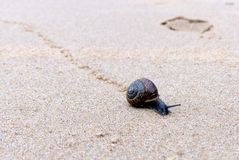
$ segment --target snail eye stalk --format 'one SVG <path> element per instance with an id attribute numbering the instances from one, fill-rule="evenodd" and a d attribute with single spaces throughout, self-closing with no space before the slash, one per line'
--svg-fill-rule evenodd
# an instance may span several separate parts
<path id="1" fill-rule="evenodd" d="M 171 108 L 179 106 L 181 106 L 181 104 L 174 104 L 176 105 L 167 106 L 167 108 Z"/>

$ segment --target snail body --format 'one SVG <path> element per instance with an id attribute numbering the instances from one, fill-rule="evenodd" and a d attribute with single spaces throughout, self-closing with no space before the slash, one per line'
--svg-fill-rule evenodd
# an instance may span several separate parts
<path id="1" fill-rule="evenodd" d="M 173 107 L 181 105 L 179 104 L 171 106 L 167 106 L 159 97 L 158 91 L 156 85 L 150 80 L 145 78 L 141 78 L 136 80 L 130 84 L 127 90 L 126 96 L 127 98 L 127 100 L 131 106 L 138 108 L 146 107 L 150 107 L 152 108 L 160 114 L 162 115 L 166 115 L 170 113 L 169 112 L 168 108 Z"/>

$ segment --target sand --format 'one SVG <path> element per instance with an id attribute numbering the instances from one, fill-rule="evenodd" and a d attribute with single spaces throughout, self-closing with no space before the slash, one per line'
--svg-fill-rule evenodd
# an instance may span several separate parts
<path id="1" fill-rule="evenodd" d="M 9 0 L 1 2 L 0 9 L 0 135 L 0 159 L 164 159 L 168 160 L 187 159 L 239 159 L 239 65 L 238 38 L 239 34 L 238 27 L 239 5 L 238 1 L 196 0 L 125 0 L 117 1 L 111 0 L 91 1 L 83 0 L 79 1 L 71 0 L 15 1 Z M 161 99 L 168 104 L 182 103 L 181 107 L 171 109 L 172 113 L 164 117 L 149 109 L 137 109 L 130 107 L 125 98 L 125 90 L 132 81 L 142 77 L 146 77 L 152 80 L 158 87 Z"/>

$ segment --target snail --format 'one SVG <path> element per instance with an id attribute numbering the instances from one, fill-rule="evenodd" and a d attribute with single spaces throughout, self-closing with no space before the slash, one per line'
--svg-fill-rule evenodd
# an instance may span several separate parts
<path id="1" fill-rule="evenodd" d="M 157 88 L 154 83 L 150 80 L 145 78 L 141 78 L 136 80 L 130 84 L 127 90 L 127 92 L 126 94 L 127 100 L 131 106 L 138 108 L 147 107 L 151 107 L 157 112 L 162 115 L 166 115 L 170 113 L 171 112 L 167 109 L 174 107 L 182 105 L 180 104 L 179 104 L 168 106 L 159 98 L 159 96 Z"/>

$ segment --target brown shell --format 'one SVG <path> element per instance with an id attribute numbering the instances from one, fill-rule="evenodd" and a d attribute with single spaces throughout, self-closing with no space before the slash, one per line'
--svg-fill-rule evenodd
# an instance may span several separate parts
<path id="1" fill-rule="evenodd" d="M 141 79 L 136 80 L 130 84 L 130 85 L 127 90 L 127 95 L 126 93 L 127 100 L 132 106 L 137 107 L 142 107 L 145 103 L 146 101 L 150 101 L 156 99 L 159 95 L 158 96 L 158 91 L 154 83 L 150 80 L 145 78 L 141 78 Z"/>

